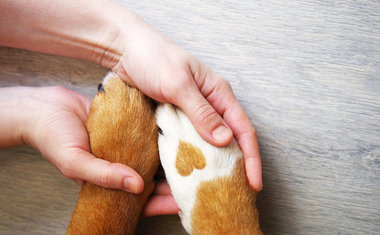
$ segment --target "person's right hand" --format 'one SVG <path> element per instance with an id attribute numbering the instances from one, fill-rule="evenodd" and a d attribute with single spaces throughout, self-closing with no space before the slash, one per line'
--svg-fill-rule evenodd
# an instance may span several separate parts
<path id="1" fill-rule="evenodd" d="M 201 136 L 210 143 L 219 146 L 223 146 L 229 143 L 234 135 L 243 151 L 245 159 L 246 172 L 250 185 L 254 190 L 259 191 L 262 187 L 261 164 L 256 132 L 247 115 L 235 97 L 229 83 L 223 78 L 207 67 L 194 57 L 168 39 L 137 17 L 132 18 L 126 33 L 122 29 L 117 42 L 120 47 L 124 48 L 123 52 L 119 57 L 118 62 L 112 66 L 112 70 L 118 74 L 129 85 L 139 88 L 143 93 L 160 102 L 168 102 L 179 106 L 187 115 Z"/>

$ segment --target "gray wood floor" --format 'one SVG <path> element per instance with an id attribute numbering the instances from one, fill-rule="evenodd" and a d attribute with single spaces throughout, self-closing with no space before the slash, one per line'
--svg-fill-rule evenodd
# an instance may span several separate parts
<path id="1" fill-rule="evenodd" d="M 119 1 L 230 81 L 237 97 L 249 115 L 258 132 L 263 165 L 264 191 L 259 195 L 258 204 L 262 228 L 265 234 L 378 234 L 380 229 L 380 1 L 248 1 L 207 1 L 193 0 L 177 2 L 172 0 L 156 1 L 125 1 Z M 65 178 L 37 152 L 28 147 L 0 150 L 0 234 L 63 234 L 71 216 L 79 189 L 75 184 Z M 105 68 L 83 61 L 7 48 L 0 48 L 0 86 L 26 85 L 31 86 L 61 85 L 91 97 L 95 94 L 96 86 L 106 72 Z M 184 234 L 176 215 L 143 219 L 137 234 Z"/>

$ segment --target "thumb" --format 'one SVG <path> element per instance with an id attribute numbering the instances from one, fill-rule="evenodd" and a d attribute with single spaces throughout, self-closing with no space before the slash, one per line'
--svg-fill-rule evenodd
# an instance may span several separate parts
<path id="1" fill-rule="evenodd" d="M 186 114 L 202 138 L 208 142 L 214 145 L 219 146 L 223 146 L 229 143 L 233 137 L 231 130 L 222 118 L 202 95 L 199 90 L 195 83 L 184 92 L 179 92 L 176 97 L 177 100 L 174 103 L 182 109 Z"/>
<path id="2" fill-rule="evenodd" d="M 96 158 L 91 154 L 84 150 L 78 149 L 69 164 L 61 170 L 64 175 L 69 178 L 78 180 L 83 180 L 100 186 L 105 188 L 120 189 L 128 192 L 135 193 L 141 193 L 144 187 L 144 183 L 142 177 L 135 171 L 131 168 L 123 164 L 117 163 L 112 163 L 105 160 Z"/>

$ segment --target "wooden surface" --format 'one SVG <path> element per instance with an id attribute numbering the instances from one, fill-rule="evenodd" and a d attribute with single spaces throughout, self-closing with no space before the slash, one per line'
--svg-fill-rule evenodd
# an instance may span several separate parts
<path id="1" fill-rule="evenodd" d="M 207 1 L 193 0 L 177 2 L 172 0 L 156 1 L 125 1 L 120 1 L 170 38 L 229 80 L 236 94 L 258 131 L 263 166 L 264 190 L 259 196 L 258 203 L 262 228 L 265 234 L 378 234 L 380 230 L 380 3 L 376 1 L 220 1 Z M 21 147 L 8 150 L 0 150 L 0 234 L 63 234 L 71 216 L 79 189 L 76 185 L 59 174 L 57 170 L 35 151 L 27 147 Z M 0 86 L 25 85 L 35 86 L 62 85 L 88 96 L 95 94 L 96 86 L 107 71 L 96 65 L 82 61 L 6 48 L 0 48 Z M 138 234 L 184 234 L 176 216 L 145 218 L 139 227 Z"/>

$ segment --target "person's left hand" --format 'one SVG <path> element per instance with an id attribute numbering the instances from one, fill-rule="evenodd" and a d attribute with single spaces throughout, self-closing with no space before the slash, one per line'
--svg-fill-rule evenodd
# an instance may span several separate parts
<path id="1" fill-rule="evenodd" d="M 85 125 L 91 100 L 89 98 L 67 89 L 60 87 L 35 88 L 27 87 L 13 87 L 9 88 L 0 88 L 0 126 L 2 130 L 0 134 L 0 147 L 9 147 L 17 145 L 26 144 L 33 146 L 65 176 L 80 184 L 87 181 L 106 188 L 113 188 L 135 193 L 141 192 L 143 183 L 140 175 L 131 168 L 123 164 L 113 163 L 97 158 L 90 153 L 89 140 Z M 166 182 L 157 184 L 154 192 L 151 196 L 144 211 L 144 216 L 150 216 L 164 214 L 173 214 L 179 211 Z M 124 184 L 126 178 L 128 178 L 128 184 Z"/>

